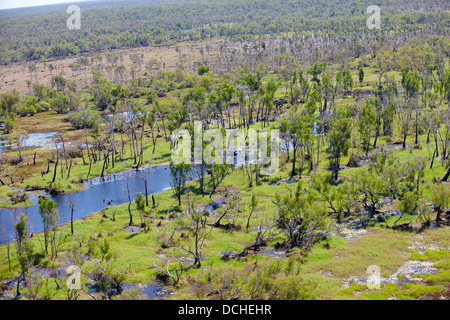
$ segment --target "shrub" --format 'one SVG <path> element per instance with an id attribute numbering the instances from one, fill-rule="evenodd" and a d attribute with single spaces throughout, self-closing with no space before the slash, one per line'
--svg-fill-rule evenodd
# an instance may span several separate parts
<path id="1" fill-rule="evenodd" d="M 209 67 L 207 67 L 203 65 L 198 68 L 198 73 L 200 76 L 207 73 L 208 71 L 209 73 Z"/>
<path id="2" fill-rule="evenodd" d="M 84 109 L 73 113 L 68 116 L 67 118 L 68 120 L 75 129 L 81 129 L 85 127 L 89 129 L 93 128 L 97 126 L 101 120 L 101 119 L 100 115 L 96 112 L 92 110 L 88 109 Z"/>

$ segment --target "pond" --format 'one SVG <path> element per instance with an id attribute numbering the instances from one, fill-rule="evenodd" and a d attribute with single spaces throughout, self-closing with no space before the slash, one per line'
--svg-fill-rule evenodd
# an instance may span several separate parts
<path id="1" fill-rule="evenodd" d="M 44 149 L 54 149 L 54 139 L 57 132 L 49 132 L 45 133 L 30 133 L 23 143 L 23 147 L 36 147 L 38 146 Z M 0 136 L 0 152 L 3 152 L 9 149 L 14 148 L 16 144 L 13 141 L 10 136 Z"/>

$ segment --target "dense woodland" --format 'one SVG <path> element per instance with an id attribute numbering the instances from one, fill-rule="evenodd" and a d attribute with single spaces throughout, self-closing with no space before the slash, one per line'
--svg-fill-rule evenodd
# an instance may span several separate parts
<path id="1" fill-rule="evenodd" d="M 120 7 L 92 7 L 82 13 L 82 31 L 66 30 L 64 13 L 41 14 L 4 17 L 0 20 L 2 34 L 0 58 L 5 65 L 22 64 L 28 78 L 25 93 L 15 89 L 0 94 L 4 136 L 13 141 L 14 148 L 2 153 L 0 175 L 2 187 L 8 185 L 24 189 L 11 195 L 9 205 L 27 201 L 27 192 L 42 189 L 52 194 L 78 191 L 85 180 L 132 168 L 138 171 L 147 165 L 170 162 L 171 134 L 181 127 L 193 133 L 195 120 L 201 122 L 203 129 L 244 129 L 279 129 L 281 137 L 280 173 L 267 177 L 259 174 L 260 164 L 242 167 L 202 163 L 199 169 L 170 163 L 172 189 L 154 197 L 147 193 L 148 178 L 143 174 L 143 191 L 132 196 L 125 173 L 123 192 L 128 196 L 127 204 L 108 207 L 87 220 L 60 227 L 55 202 L 42 196 L 38 203 L 44 223 L 44 232 L 29 238 L 25 216 L 16 216 L 15 241 L 1 247 L 0 279 L 16 279 L 16 297 L 48 299 L 56 297 L 70 299 L 140 298 L 135 290 L 124 293 L 123 284 L 128 281 L 149 283 L 157 280 L 182 298 L 215 299 L 248 299 L 417 298 L 427 294 L 448 294 L 448 233 L 450 202 L 450 67 L 450 18 L 448 1 L 395 0 L 382 2 L 381 30 L 369 30 L 366 25 L 368 0 L 312 1 L 189 1 Z M 402 255 L 418 235 L 436 245 L 428 250 L 407 249 L 413 260 L 433 261 L 439 270 L 434 275 L 425 275 L 425 283 L 386 283 L 379 293 L 367 293 L 359 282 L 343 290 L 339 281 L 346 280 L 351 272 L 364 273 L 367 261 L 382 266 L 389 277 L 403 264 Z M 51 127 L 64 125 L 63 140 L 75 142 L 45 151 L 24 148 L 23 123 L 45 118 Z M 39 282 L 29 271 L 39 267 L 61 268 L 63 257 L 75 262 L 97 287 L 98 291 L 64 289 L 61 276 Z M 355 224 L 369 234 L 353 243 L 336 236 L 335 229 Z M 144 56 L 145 47 L 176 48 L 173 61 Z M 257 253 L 268 247 L 285 253 L 284 259 L 259 258 Z M 53 69 L 57 57 L 71 69 L 71 73 Z M 136 226 L 141 230 L 129 236 L 122 228 Z M 334 279 L 317 273 L 333 267 Z M 193 182 L 186 177 L 192 168 L 197 174 Z M 38 72 L 49 76 L 47 81 L 38 81 Z M 217 204 L 219 194 L 226 199 L 224 207 Z M 204 204 L 214 205 L 214 210 L 206 210 Z"/>
<path id="2" fill-rule="evenodd" d="M 351 0 L 341 1 L 314 1 L 310 0 L 288 1 L 236 1 L 192 1 L 134 6 L 87 9 L 83 11 L 83 23 L 82 32 L 74 32 L 66 27 L 67 15 L 63 9 L 60 13 L 4 18 L 0 22 L 2 41 L 0 56 L 0 62 L 28 61 L 45 58 L 70 56 L 79 53 L 84 53 L 121 48 L 133 48 L 142 46 L 172 44 L 182 41 L 198 41 L 219 38 L 242 41 L 250 38 L 279 35 L 289 35 L 300 48 L 305 37 L 325 37 L 324 42 L 331 41 L 338 45 L 347 42 L 357 41 L 367 46 L 374 33 L 367 29 L 365 23 L 367 16 L 365 11 L 372 2 Z M 394 41 L 404 42 L 405 34 L 426 34 L 443 35 L 449 30 L 448 2 L 444 0 L 415 1 L 391 0 L 380 4 L 383 11 L 383 34 L 387 37 L 395 37 Z"/>

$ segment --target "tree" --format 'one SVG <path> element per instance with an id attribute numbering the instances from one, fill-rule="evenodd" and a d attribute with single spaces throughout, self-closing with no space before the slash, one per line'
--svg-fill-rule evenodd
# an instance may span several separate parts
<path id="1" fill-rule="evenodd" d="M 148 120 L 147 120 L 150 132 L 151 132 L 153 147 L 152 154 L 154 154 L 156 146 L 156 142 L 153 130 L 154 123 L 156 122 L 156 108 L 153 108 L 149 111 L 148 116 Z"/>
<path id="2" fill-rule="evenodd" d="M 135 196 L 135 201 L 136 207 L 140 215 L 141 221 L 141 227 L 145 227 L 144 214 L 145 216 L 145 207 L 146 205 L 144 196 L 140 193 L 137 193 L 133 196 Z"/>
<path id="3" fill-rule="evenodd" d="M 133 218 L 131 210 L 131 205 L 132 199 L 131 201 L 131 196 L 130 191 L 131 193 L 130 186 L 130 174 L 132 174 L 128 171 L 124 172 L 124 184 L 122 188 L 123 192 L 127 195 L 128 199 L 128 211 L 130 219 L 128 225 L 131 226 L 133 222 Z"/>
<path id="4" fill-rule="evenodd" d="M 353 87 L 354 85 L 352 76 L 350 71 L 348 67 L 346 66 L 336 73 L 336 81 L 346 92 L 350 91 Z"/>
<path id="5" fill-rule="evenodd" d="M 418 144 L 418 130 L 419 122 L 418 124 L 419 114 L 419 104 L 417 98 L 417 94 L 420 88 L 421 78 L 419 73 L 411 70 L 407 66 L 406 70 L 402 74 L 402 85 L 404 86 L 405 90 L 406 101 L 407 105 L 412 104 L 408 107 L 412 108 L 415 107 L 415 144 Z"/>
<path id="6" fill-rule="evenodd" d="M 14 116 L 11 114 L 4 118 L 4 133 L 7 134 L 11 133 L 15 126 Z"/>
<path id="7" fill-rule="evenodd" d="M 407 181 L 410 183 L 411 187 L 411 191 L 414 190 L 419 193 L 420 184 L 422 179 L 424 178 L 427 161 L 427 158 L 423 156 L 418 156 L 406 163 L 405 167 L 405 172 L 407 176 Z"/>
<path id="8" fill-rule="evenodd" d="M 74 234 L 73 221 L 74 210 L 78 207 L 78 198 L 76 196 L 72 195 L 71 194 L 69 202 L 69 206 L 71 210 L 71 232 L 72 236 Z"/>
<path id="9" fill-rule="evenodd" d="M 383 194 L 385 194 L 386 190 L 384 181 L 381 180 L 380 176 L 372 172 L 366 168 L 363 168 L 355 174 L 351 179 L 349 185 L 349 191 L 353 200 L 357 203 L 361 204 L 365 210 L 372 214 L 377 213 L 381 206 L 380 199 Z"/>
<path id="10" fill-rule="evenodd" d="M 362 67 L 359 67 L 358 71 L 358 75 L 359 83 L 362 84 L 363 84 L 364 78 L 364 71 Z"/>
<path id="11" fill-rule="evenodd" d="M 292 178 L 296 173 L 296 161 L 298 152 L 306 141 L 306 138 L 310 135 L 310 131 L 311 127 L 310 117 L 299 112 L 291 110 L 282 119 L 280 125 L 280 131 L 284 136 L 288 143 L 292 144 L 293 154 L 293 160 L 292 169 L 290 177 Z M 304 169 L 301 166 L 300 170 Z M 300 159 L 301 161 L 304 159 Z"/>
<path id="12" fill-rule="evenodd" d="M 94 70 L 93 72 L 92 70 L 94 81 L 93 85 L 88 87 L 88 90 L 91 95 L 96 106 L 102 110 L 105 110 L 112 102 L 112 96 L 111 94 L 112 86 L 111 82 L 104 77 L 102 75 L 99 71 Z"/>
<path id="13" fill-rule="evenodd" d="M 334 179 L 337 180 L 340 167 L 341 156 L 347 156 L 350 145 L 351 131 L 351 119 L 350 119 L 342 115 L 340 117 L 334 118 L 330 120 L 330 128 L 329 137 L 330 145 L 329 149 L 330 157 L 331 167 L 334 173 Z"/>
<path id="14" fill-rule="evenodd" d="M 228 165 L 224 164 L 213 164 L 210 169 L 210 174 L 211 178 L 210 181 L 211 185 L 211 189 L 212 189 L 209 196 L 211 198 L 212 194 L 213 195 L 217 188 L 222 182 L 227 174 Z"/>
<path id="15" fill-rule="evenodd" d="M 188 174 L 191 170 L 191 165 L 189 164 L 181 163 L 176 165 L 172 161 L 169 165 L 172 179 L 172 184 L 174 193 L 178 200 L 178 205 L 181 206 L 181 196 L 184 192 L 185 184 L 188 178 Z"/>
<path id="16" fill-rule="evenodd" d="M 326 239 L 325 233 L 329 230 L 329 223 L 325 208 L 309 197 L 309 195 L 300 194 L 294 197 L 291 193 L 286 193 L 282 196 L 276 193 L 275 200 L 277 206 L 278 216 L 278 226 L 288 232 L 288 238 L 284 245 L 294 248 L 298 247 L 307 251 L 317 242 Z"/>
<path id="17" fill-rule="evenodd" d="M 63 73 L 61 72 L 60 74 L 51 78 L 51 86 L 53 89 L 56 85 L 56 89 L 58 92 L 62 92 L 62 94 L 64 94 L 64 90 L 66 86 L 67 82 L 67 80 L 63 77 Z"/>
<path id="18" fill-rule="evenodd" d="M 408 191 L 399 202 L 399 209 L 401 212 L 400 217 L 395 221 L 394 226 L 398 223 L 405 214 L 409 215 L 414 214 L 419 204 L 419 199 L 418 194 L 416 191 L 410 192 L 412 191 Z"/>
<path id="19" fill-rule="evenodd" d="M 15 230 L 16 246 L 17 256 L 20 264 L 21 272 L 18 278 L 17 283 L 17 291 L 16 289 L 17 296 L 20 296 L 20 282 L 22 281 L 26 284 L 26 275 L 32 263 L 33 246 L 28 232 L 28 219 L 22 212 L 20 215 L 20 219 L 15 225 L 14 232 Z"/>
<path id="20" fill-rule="evenodd" d="M 50 199 L 44 196 L 39 198 L 38 202 L 39 206 L 39 211 L 41 218 L 43 222 L 44 239 L 44 243 L 45 253 L 48 254 L 48 246 L 50 243 L 51 247 L 52 258 L 56 256 L 57 252 L 55 249 L 55 240 L 56 242 L 55 234 L 57 223 L 58 223 L 59 215 L 56 209 L 57 203 Z M 53 237 L 51 233 L 49 233 L 53 231 Z"/>
<path id="21" fill-rule="evenodd" d="M 101 257 L 100 261 L 94 263 L 95 268 L 93 272 L 92 278 L 96 281 L 96 283 L 99 288 L 104 294 L 105 299 L 108 299 L 108 294 L 110 294 L 112 290 L 115 290 L 117 294 L 121 294 L 123 290 L 123 284 L 126 278 L 126 272 L 122 271 L 116 271 L 113 265 L 115 261 L 115 254 L 110 251 L 110 245 L 107 239 L 103 239 L 105 240 L 99 244 L 99 248 Z"/>
<path id="22" fill-rule="evenodd" d="M 55 97 L 53 98 L 51 103 L 55 112 L 59 113 L 57 114 L 62 114 L 68 112 L 69 108 L 69 98 L 63 94 L 59 92 L 57 92 Z"/>
<path id="23" fill-rule="evenodd" d="M 211 225 L 217 228 L 224 228 L 230 230 L 234 227 L 239 228 L 241 227 L 234 225 L 234 222 L 237 217 L 239 212 L 241 212 L 243 204 L 241 203 L 243 196 L 239 191 L 232 194 L 231 198 L 227 198 L 227 205 L 222 207 L 215 211 L 219 216 L 215 223 Z M 228 221 L 232 220 L 233 222 L 232 224 L 228 223 L 227 225 L 222 225 L 221 222 L 225 217 Z"/>
<path id="24" fill-rule="evenodd" d="M 406 147 L 406 140 L 409 133 L 410 127 L 411 129 L 412 111 L 412 102 L 408 103 L 407 103 L 406 99 L 403 99 L 398 97 L 396 100 L 397 112 L 398 115 L 400 120 L 400 130 L 403 137 L 403 142 L 402 146 L 404 150 Z"/>
<path id="25" fill-rule="evenodd" d="M 380 103 L 378 99 L 373 99 L 368 102 L 366 99 L 366 103 L 367 103 L 371 104 L 373 112 L 375 115 L 374 123 L 375 133 L 375 137 L 373 145 L 374 150 L 377 146 L 377 144 L 378 138 L 380 134 L 380 130 L 382 122 L 383 107 Z M 370 137 L 369 135 L 369 141 L 368 141 L 370 144 Z M 369 147 L 367 147 L 367 152 L 369 149 Z"/>
<path id="26" fill-rule="evenodd" d="M 209 67 L 203 65 L 199 67 L 198 70 L 198 74 L 201 76 L 209 72 Z"/>
<path id="27" fill-rule="evenodd" d="M 257 199 L 256 194 L 252 194 L 251 199 L 249 205 L 249 210 L 250 212 L 247 221 L 246 229 L 247 231 L 249 227 L 249 223 L 252 215 L 254 211 L 258 204 L 258 200 Z"/>
<path id="28" fill-rule="evenodd" d="M 343 184 L 336 186 L 331 185 L 332 180 L 331 173 L 327 174 L 316 174 L 311 176 L 311 183 L 312 189 L 316 190 L 327 204 L 332 213 L 336 215 L 339 221 L 342 217 L 342 216 L 349 213 L 351 204 L 349 199 L 350 197 L 347 184 Z"/>
<path id="29" fill-rule="evenodd" d="M 366 151 L 366 155 L 368 154 L 370 146 L 370 142 L 372 131 L 374 127 L 376 118 L 376 114 L 374 108 L 377 104 L 374 102 L 367 100 L 365 104 L 362 108 L 358 121 L 358 130 L 360 134 L 363 145 Z"/>
<path id="30" fill-rule="evenodd" d="M 14 143 L 15 143 L 18 154 L 18 161 L 21 162 L 23 161 L 22 155 L 21 151 L 26 141 L 29 137 L 30 136 L 26 133 L 22 135 L 20 135 L 14 136 L 13 139 Z"/>
<path id="31" fill-rule="evenodd" d="M 144 182 L 145 194 L 145 206 L 149 207 L 148 206 L 148 180 L 150 173 L 150 168 L 147 170 L 140 170 L 137 175 L 139 179 L 140 179 Z"/>
<path id="32" fill-rule="evenodd" d="M 191 194 L 188 194 L 186 208 L 181 215 L 178 220 L 179 225 L 185 229 L 193 236 L 194 240 L 194 250 L 190 249 L 182 248 L 181 249 L 192 255 L 194 259 L 193 263 L 190 267 L 196 268 L 200 268 L 201 266 L 202 253 L 205 239 L 210 234 L 214 227 L 212 226 L 208 231 L 206 225 L 207 216 L 203 214 L 203 210 L 196 210 L 194 203 L 191 199 Z"/>
<path id="33" fill-rule="evenodd" d="M 231 128 L 231 102 L 236 91 L 235 87 L 227 81 L 223 81 L 220 86 L 219 89 L 219 95 L 220 99 L 224 102 L 227 110 L 228 116 L 228 128 L 232 129 Z"/>
<path id="34" fill-rule="evenodd" d="M 312 81 L 317 82 L 315 83 L 320 83 L 320 79 L 318 77 L 320 74 L 324 72 L 327 66 L 326 62 L 316 62 L 314 65 L 309 68 L 308 67 L 307 73 L 311 75 L 312 75 Z"/>
<path id="35" fill-rule="evenodd" d="M 438 184 L 431 187 L 431 200 L 434 205 L 434 209 L 436 213 L 436 223 L 439 227 L 440 222 L 442 221 L 441 216 L 450 206 L 450 185 L 446 182 L 442 182 Z"/>
<path id="36" fill-rule="evenodd" d="M 250 127 L 249 126 L 252 121 L 253 117 L 253 113 L 254 101 L 255 93 L 257 92 L 261 85 L 261 81 L 262 75 L 260 71 L 258 70 L 255 74 L 249 73 L 245 73 L 240 81 L 242 83 L 245 85 L 248 92 L 249 101 L 248 102 L 247 127 Z"/>

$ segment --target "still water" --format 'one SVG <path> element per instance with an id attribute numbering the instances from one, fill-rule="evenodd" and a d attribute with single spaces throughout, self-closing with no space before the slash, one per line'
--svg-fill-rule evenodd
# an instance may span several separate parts
<path id="1" fill-rule="evenodd" d="M 71 194 L 64 193 L 53 196 L 46 194 L 46 196 L 56 202 L 62 224 L 70 221 L 71 210 L 70 205 L 71 198 L 76 199 L 77 207 L 74 211 L 74 220 L 77 220 L 89 214 L 103 209 L 110 205 L 118 205 L 128 202 L 128 198 L 127 194 L 123 189 L 125 185 L 125 180 L 124 175 L 129 173 L 129 180 L 130 194 L 133 201 L 134 199 L 134 194 L 140 192 L 145 195 L 145 185 L 143 180 L 138 176 L 148 174 L 148 195 L 160 193 L 171 188 L 171 182 L 170 169 L 168 165 L 159 165 L 155 166 L 142 168 L 138 171 L 135 170 L 107 175 L 104 181 L 100 178 L 96 178 L 84 183 L 87 190 Z M 14 231 L 13 227 L 14 217 L 19 217 L 19 213 L 24 213 L 28 217 L 29 229 L 30 233 L 35 233 L 43 230 L 43 226 L 41 218 L 39 214 L 38 198 L 29 199 L 37 204 L 26 208 L 14 209 L 0 209 L 0 224 L 5 226 L 9 241 L 14 239 Z M 188 180 L 196 179 L 197 175 L 194 170 L 188 176 Z M 5 239 L 0 239 L 0 243 L 4 243 Z"/>

